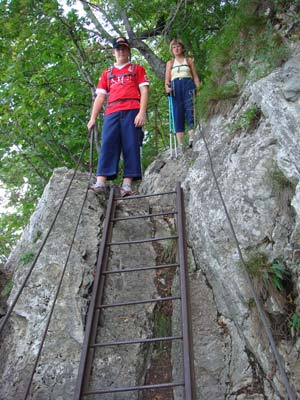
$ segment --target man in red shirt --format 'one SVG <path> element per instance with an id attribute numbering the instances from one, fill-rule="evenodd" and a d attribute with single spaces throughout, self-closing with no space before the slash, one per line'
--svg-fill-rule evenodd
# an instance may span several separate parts
<path id="1" fill-rule="evenodd" d="M 90 119 L 87 126 L 89 130 L 95 125 L 96 119 L 103 106 L 107 97 L 107 105 L 105 113 L 102 134 L 102 143 L 99 155 L 97 171 L 97 180 L 96 184 L 90 186 L 90 189 L 98 193 L 106 190 L 106 180 L 110 180 L 115 179 L 118 173 L 121 150 L 123 155 L 124 164 L 123 183 L 120 190 L 122 196 L 127 196 L 133 194 L 131 186 L 132 181 L 142 177 L 140 154 L 140 148 L 142 133 L 142 128 L 146 121 L 146 112 L 148 100 L 149 82 L 145 70 L 142 66 L 130 63 L 130 46 L 127 40 L 123 37 L 118 37 L 113 42 L 113 50 L 116 62 L 114 66 L 104 71 L 99 80 L 96 92 L 97 96 L 93 106 Z"/>

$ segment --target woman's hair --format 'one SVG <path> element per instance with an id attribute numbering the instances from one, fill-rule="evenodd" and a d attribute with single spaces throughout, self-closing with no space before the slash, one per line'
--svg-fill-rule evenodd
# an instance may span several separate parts
<path id="1" fill-rule="evenodd" d="M 173 55 L 172 48 L 173 45 L 177 45 L 177 44 L 182 46 L 183 52 L 184 54 L 185 48 L 184 44 L 181 39 L 174 39 L 170 42 L 169 49 L 170 53 Z"/>

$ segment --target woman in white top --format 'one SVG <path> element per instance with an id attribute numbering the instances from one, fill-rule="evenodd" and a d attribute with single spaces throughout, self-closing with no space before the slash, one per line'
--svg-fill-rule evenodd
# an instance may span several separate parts
<path id="1" fill-rule="evenodd" d="M 170 44 L 170 51 L 174 58 L 166 63 L 165 83 L 166 93 L 173 96 L 173 105 L 175 128 L 178 145 L 178 154 L 182 154 L 183 139 L 186 120 L 189 130 L 189 147 L 193 146 L 194 111 L 193 100 L 196 87 L 199 87 L 200 83 L 199 77 L 195 68 L 194 61 L 192 58 L 186 57 L 184 55 L 185 50 L 183 42 L 179 39 L 173 39 Z"/>

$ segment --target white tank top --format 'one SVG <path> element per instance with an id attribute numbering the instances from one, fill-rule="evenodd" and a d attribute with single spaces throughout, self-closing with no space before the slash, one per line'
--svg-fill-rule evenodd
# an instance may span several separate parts
<path id="1" fill-rule="evenodd" d="M 186 58 L 185 57 L 182 63 L 178 62 L 175 58 L 173 65 L 171 69 L 171 81 L 178 78 L 192 78 L 192 75 L 191 70 L 187 62 Z"/>

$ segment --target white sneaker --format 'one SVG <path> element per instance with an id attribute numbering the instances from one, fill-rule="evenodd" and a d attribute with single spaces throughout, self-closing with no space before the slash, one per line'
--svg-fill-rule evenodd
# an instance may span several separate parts
<path id="1" fill-rule="evenodd" d="M 132 191 L 131 185 L 125 183 L 121 186 L 120 191 L 121 197 L 125 197 L 134 195 L 136 193 Z"/>
<path id="2" fill-rule="evenodd" d="M 96 193 L 106 193 L 108 189 L 107 188 L 106 184 L 102 183 L 102 182 L 100 183 L 96 182 L 96 184 L 92 185 L 89 186 L 89 190 L 94 191 Z"/>
<path id="3" fill-rule="evenodd" d="M 179 158 L 183 156 L 183 145 L 178 145 L 177 150 L 177 158 Z"/>

